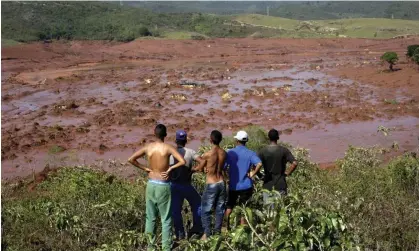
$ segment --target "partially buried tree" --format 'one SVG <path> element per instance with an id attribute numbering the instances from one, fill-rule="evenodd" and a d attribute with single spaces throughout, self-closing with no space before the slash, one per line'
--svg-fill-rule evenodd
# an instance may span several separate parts
<path id="1" fill-rule="evenodd" d="M 397 53 L 393 52 L 386 52 L 381 56 L 381 60 L 385 61 L 389 63 L 389 69 L 392 71 L 394 71 L 393 67 L 394 65 L 398 60 L 398 58 Z"/>

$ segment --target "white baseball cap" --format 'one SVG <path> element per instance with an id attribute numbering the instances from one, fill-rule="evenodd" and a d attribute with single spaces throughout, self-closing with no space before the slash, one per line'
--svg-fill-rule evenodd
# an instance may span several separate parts
<path id="1" fill-rule="evenodd" d="M 240 131 L 233 137 L 236 139 L 240 141 L 244 141 L 247 142 L 248 140 L 248 134 L 244 131 Z"/>

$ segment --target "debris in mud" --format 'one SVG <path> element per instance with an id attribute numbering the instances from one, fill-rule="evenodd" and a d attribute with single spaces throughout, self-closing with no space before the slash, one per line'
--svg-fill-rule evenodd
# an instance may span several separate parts
<path id="1" fill-rule="evenodd" d="M 106 145 L 102 144 L 99 145 L 99 150 L 101 151 L 105 151 L 109 149 Z"/>
<path id="2" fill-rule="evenodd" d="M 186 96 L 182 94 L 173 94 L 172 93 L 171 98 L 174 99 L 178 100 L 183 101 L 187 100 Z"/>
<path id="3" fill-rule="evenodd" d="M 133 126 L 142 124 L 141 119 L 145 114 L 145 112 L 141 110 L 136 110 L 121 104 L 119 106 L 116 110 L 109 109 L 105 109 L 97 113 L 93 118 L 92 122 L 98 125 L 103 126 L 122 125 L 126 125 Z"/>
<path id="4" fill-rule="evenodd" d="M 291 91 L 291 89 L 292 85 L 286 84 L 281 88 L 286 91 Z"/>
<path id="5" fill-rule="evenodd" d="M 319 80 L 314 78 L 311 78 L 305 81 L 305 82 L 310 85 L 313 86 L 317 84 Z"/>
<path id="6" fill-rule="evenodd" d="M 76 132 L 81 133 L 86 133 L 90 132 L 90 129 L 89 129 L 85 127 L 81 127 L 83 126 L 79 127 L 76 129 Z"/>
<path id="7" fill-rule="evenodd" d="M 164 106 L 159 102 L 158 101 L 155 105 L 155 107 L 160 108 Z"/>
<path id="8" fill-rule="evenodd" d="M 66 150 L 66 148 L 62 146 L 58 145 L 53 145 L 55 146 L 50 147 L 48 151 L 48 153 L 52 154 L 56 154 L 62 152 Z"/>
<path id="9" fill-rule="evenodd" d="M 61 103 L 54 105 L 53 109 L 53 113 L 57 115 L 61 114 L 63 111 L 72 110 L 73 110 L 79 107 L 80 106 L 76 104 L 74 100 L 68 100 Z"/>
<path id="10" fill-rule="evenodd" d="M 146 79 L 144 80 L 147 84 L 151 84 L 152 80 L 150 79 Z"/>
<path id="11" fill-rule="evenodd" d="M 253 91 L 253 95 L 256 96 L 262 97 L 266 95 L 267 92 L 266 91 L 264 88 L 259 88 L 254 90 Z"/>
<path id="12" fill-rule="evenodd" d="M 222 94 L 221 98 L 225 101 L 229 100 L 233 97 L 232 96 L 229 92 L 225 92 L 227 93 Z"/>
<path id="13" fill-rule="evenodd" d="M 294 129 L 288 128 L 283 130 L 282 129 L 282 133 L 287 134 L 285 135 L 289 135 L 292 134 L 293 130 Z"/>
<path id="14" fill-rule="evenodd" d="M 195 88 L 199 88 L 204 86 L 204 84 L 200 83 L 193 82 L 189 82 L 185 80 L 182 80 L 180 84 L 182 87 L 191 89 Z"/>

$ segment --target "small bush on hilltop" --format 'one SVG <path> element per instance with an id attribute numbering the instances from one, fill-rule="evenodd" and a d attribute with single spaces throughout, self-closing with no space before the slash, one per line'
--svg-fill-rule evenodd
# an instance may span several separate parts
<path id="1" fill-rule="evenodd" d="M 388 64 L 389 62 L 389 67 L 390 71 L 394 71 L 393 68 L 394 64 L 398 61 L 398 58 L 397 53 L 393 52 L 386 52 L 381 56 L 381 60 L 386 61 Z"/>
<path id="2" fill-rule="evenodd" d="M 415 51 L 418 47 L 419 49 L 419 45 L 410 45 L 407 47 L 407 51 L 406 55 L 410 58 L 412 58 L 415 53 Z"/>

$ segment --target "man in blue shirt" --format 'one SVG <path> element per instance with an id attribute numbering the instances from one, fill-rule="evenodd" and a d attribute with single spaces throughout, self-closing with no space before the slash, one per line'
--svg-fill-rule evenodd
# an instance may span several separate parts
<path id="1" fill-rule="evenodd" d="M 229 188 L 227 204 L 227 209 L 225 215 L 227 219 L 227 228 L 229 231 L 229 217 L 233 209 L 237 204 L 242 205 L 246 203 L 251 198 L 253 191 L 253 182 L 252 178 L 258 173 L 262 165 L 261 161 L 257 154 L 246 147 L 246 143 L 248 142 L 248 134 L 244 131 L 239 131 L 234 137 L 236 140 L 236 147 L 227 152 L 227 164 L 229 167 Z M 244 225 L 245 221 L 244 217 L 241 217 L 241 224 Z M 253 165 L 255 168 L 252 170 Z"/>

